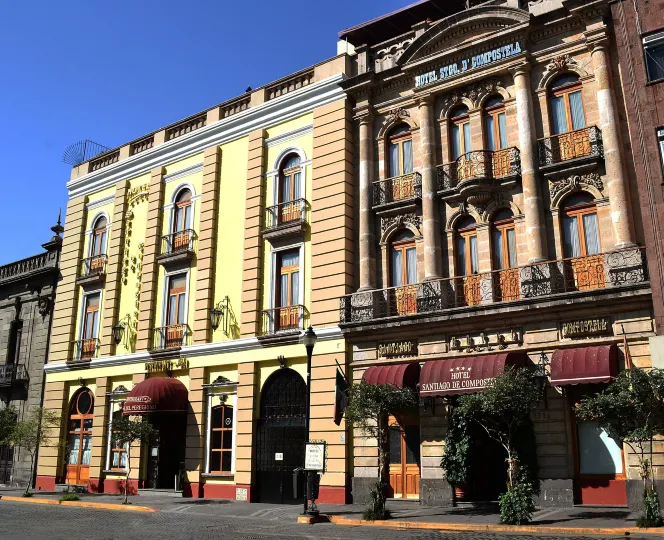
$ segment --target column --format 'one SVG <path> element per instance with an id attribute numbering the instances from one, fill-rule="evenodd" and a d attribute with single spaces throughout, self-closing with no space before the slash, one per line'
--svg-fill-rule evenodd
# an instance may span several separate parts
<path id="1" fill-rule="evenodd" d="M 621 143 L 620 130 L 615 98 L 611 83 L 611 71 L 608 56 L 608 40 L 605 36 L 596 41 L 588 42 L 591 53 L 592 63 L 596 87 L 596 95 L 600 120 L 600 127 L 603 145 L 608 193 L 615 239 L 615 248 L 621 248 L 632 247 L 636 245 L 634 231 L 629 210 L 629 196 L 624 161 L 621 151 Z"/>
<path id="2" fill-rule="evenodd" d="M 205 367 L 189 369 L 189 397 L 190 409 L 187 413 L 186 442 L 185 453 L 185 464 L 186 476 L 184 490 L 184 495 L 197 498 L 202 496 L 203 486 L 201 475 L 204 471 L 204 461 L 203 451 L 206 439 L 204 416 L 209 413 L 204 411 L 206 397 L 203 386 L 205 375 Z"/>
<path id="3" fill-rule="evenodd" d="M 89 492 L 96 493 L 100 491 L 100 485 L 103 475 L 103 471 L 105 467 L 106 447 L 108 398 L 105 393 L 110 390 L 108 387 L 109 381 L 109 377 L 98 377 L 96 380 L 96 386 L 94 408 L 94 414 L 92 432 L 92 444 L 89 468 L 89 473 L 88 488 Z"/>
<path id="4" fill-rule="evenodd" d="M 524 210 L 529 263 L 540 262 L 547 260 L 546 234 L 543 216 L 543 202 L 539 183 L 538 162 L 536 147 L 536 136 L 529 64 L 525 63 L 511 70 L 514 78 L 516 93 L 516 103 L 521 165 L 522 188 L 524 199 Z"/>
<path id="5" fill-rule="evenodd" d="M 373 150 L 373 132 L 372 127 L 373 115 L 367 114 L 360 118 L 360 143 L 359 147 L 360 157 L 359 173 L 360 193 L 360 228 L 359 232 L 360 242 L 360 290 L 367 290 L 376 288 L 376 267 L 374 255 L 374 244 L 372 202 L 373 176 L 374 169 Z"/>
<path id="6" fill-rule="evenodd" d="M 440 242 L 440 227 L 437 194 L 437 170 L 436 170 L 433 98 L 429 96 L 419 101 L 418 105 L 420 116 L 420 150 L 422 165 L 422 203 L 424 250 L 424 281 L 439 279 L 442 275 L 442 254 Z"/>

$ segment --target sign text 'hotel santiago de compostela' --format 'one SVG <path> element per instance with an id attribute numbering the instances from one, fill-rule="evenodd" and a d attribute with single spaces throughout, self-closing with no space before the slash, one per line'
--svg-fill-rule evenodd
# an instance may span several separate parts
<path id="1" fill-rule="evenodd" d="M 419 75 L 415 76 L 415 87 L 421 87 L 444 79 L 454 75 L 504 59 L 518 54 L 522 52 L 519 41 L 515 43 L 503 46 L 485 53 L 473 56 L 455 63 L 442 67 L 437 71 L 432 71 Z"/>

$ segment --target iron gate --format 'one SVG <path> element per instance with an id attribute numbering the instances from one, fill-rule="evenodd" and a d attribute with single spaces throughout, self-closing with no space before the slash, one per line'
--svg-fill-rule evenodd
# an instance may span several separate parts
<path id="1" fill-rule="evenodd" d="M 301 376 L 291 369 L 283 368 L 272 374 L 266 382 L 261 393 L 260 416 L 257 427 L 256 455 L 257 485 L 258 499 L 262 502 L 292 504 L 300 502 L 293 488 L 293 470 L 303 466 L 305 434 L 305 398 L 306 386 Z M 302 494 L 302 478 L 297 491 Z"/>
<path id="2" fill-rule="evenodd" d="M 13 465 L 13 448 L 9 447 L 0 447 L 0 484 L 10 485 L 12 473 Z"/>

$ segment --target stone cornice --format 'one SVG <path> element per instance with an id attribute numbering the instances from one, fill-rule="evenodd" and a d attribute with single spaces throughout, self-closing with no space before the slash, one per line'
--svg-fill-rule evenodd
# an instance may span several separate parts
<path id="1" fill-rule="evenodd" d="M 264 128 L 295 118 L 312 111 L 317 108 L 346 97 L 339 84 L 346 76 L 340 73 L 326 79 L 234 115 L 120 161 L 102 169 L 86 174 L 67 183 L 70 198 L 95 192 L 114 185 L 118 181 L 135 177 L 146 173 L 158 166 L 164 166 L 201 152 L 206 148 L 240 138 L 257 129 Z"/>

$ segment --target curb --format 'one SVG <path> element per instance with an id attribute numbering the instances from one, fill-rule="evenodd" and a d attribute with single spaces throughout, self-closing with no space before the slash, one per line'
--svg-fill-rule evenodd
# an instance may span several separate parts
<path id="1" fill-rule="evenodd" d="M 522 526 L 490 524 L 440 523 L 384 520 L 385 521 L 367 521 L 360 519 L 354 519 L 341 516 L 327 516 L 328 521 L 337 525 L 358 526 L 368 526 L 407 529 L 438 530 L 445 531 L 484 532 L 528 533 L 541 534 L 580 535 L 600 535 L 621 536 L 636 534 L 664 535 L 664 528 L 647 528 L 625 527 L 620 528 L 594 527 L 563 527 L 530 525 Z"/>
<path id="2" fill-rule="evenodd" d="M 100 503 L 80 501 L 61 501 L 57 499 L 29 498 L 25 497 L 5 496 L 0 496 L 0 500 L 14 502 L 50 505 L 68 506 L 101 509 L 119 511 L 128 511 L 152 513 L 160 510 L 156 508 L 143 506 L 126 505 L 109 503 Z"/>

